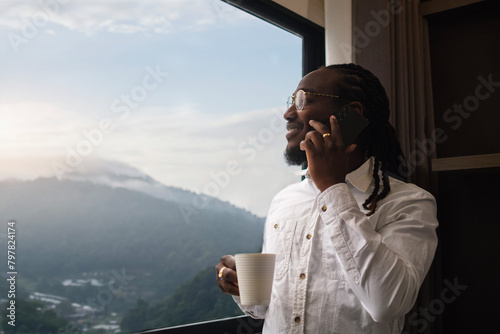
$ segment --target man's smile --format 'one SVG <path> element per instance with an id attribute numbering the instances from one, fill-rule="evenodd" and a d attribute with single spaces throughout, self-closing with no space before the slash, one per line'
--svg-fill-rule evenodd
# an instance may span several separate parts
<path id="1" fill-rule="evenodd" d="M 287 123 L 286 128 L 288 131 L 287 135 L 286 133 L 286 138 L 288 139 L 292 137 L 303 129 L 303 126 L 299 124 L 293 123 Z"/>

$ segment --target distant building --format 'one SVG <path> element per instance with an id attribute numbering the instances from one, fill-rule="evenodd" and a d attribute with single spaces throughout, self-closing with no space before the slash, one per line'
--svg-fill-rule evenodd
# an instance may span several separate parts
<path id="1" fill-rule="evenodd" d="M 32 300 L 37 300 L 48 303 L 56 305 L 60 304 L 62 302 L 67 300 L 66 298 L 59 296 L 48 294 L 41 293 L 37 292 L 35 292 L 28 297 Z"/>
<path id="2" fill-rule="evenodd" d="M 105 285 L 105 284 L 96 279 L 78 279 L 74 280 L 70 279 L 67 279 L 61 282 L 63 286 L 67 286 L 80 287 L 88 285 L 90 283 L 91 286 L 101 287 Z"/>
<path id="3" fill-rule="evenodd" d="M 98 330 L 96 329 L 102 329 L 107 331 L 111 331 L 114 333 L 119 333 L 121 332 L 120 327 L 119 325 L 104 324 L 98 325 L 92 327 L 92 329 Z"/>

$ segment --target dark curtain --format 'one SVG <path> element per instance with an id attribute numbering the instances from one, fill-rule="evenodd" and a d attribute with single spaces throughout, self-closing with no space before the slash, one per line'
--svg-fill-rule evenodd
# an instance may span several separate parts
<path id="1" fill-rule="evenodd" d="M 431 161 L 435 156 L 435 134 L 430 59 L 427 21 L 419 14 L 419 1 L 413 0 L 353 0 L 353 18 L 354 28 L 353 32 L 354 56 L 355 62 L 373 72 L 380 78 L 388 93 L 391 104 L 391 122 L 394 126 L 408 162 L 408 181 L 416 184 L 437 196 L 437 184 L 436 175 L 431 170 Z M 428 309 L 434 298 L 439 295 L 441 287 L 440 266 L 440 254 L 438 250 L 433 264 L 421 288 L 418 299 L 413 309 L 407 314 L 403 334 L 439 333 L 441 320 L 437 317 L 427 319 L 421 310 Z M 358 35 L 363 33 L 371 39 L 367 41 Z M 389 15 L 386 21 L 384 12 Z M 377 33 L 377 23 L 379 27 L 379 33 Z"/>

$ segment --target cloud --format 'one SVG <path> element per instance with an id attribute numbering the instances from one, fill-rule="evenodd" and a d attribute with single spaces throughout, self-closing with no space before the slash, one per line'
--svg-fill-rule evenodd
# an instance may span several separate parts
<path id="1" fill-rule="evenodd" d="M 95 159 L 119 161 L 135 168 L 125 168 L 120 164 L 105 166 L 107 170 L 132 176 L 144 173 L 163 183 L 203 193 L 205 185 L 214 182 L 212 174 L 224 172 L 229 161 L 237 161 L 241 169 L 241 173 L 231 178 L 231 183 L 221 189 L 217 196 L 264 216 L 272 195 L 280 188 L 294 180 L 285 168 L 281 157 L 285 144 L 285 130 L 281 107 L 260 109 L 223 115 L 219 115 L 203 110 L 203 105 L 189 104 L 166 108 L 138 108 L 123 120 L 109 112 L 98 117 L 44 103 L 19 103 L 0 105 L 1 122 L 0 127 L 0 150 L 5 161 L 0 168 L 0 179 L 11 177 L 32 179 L 41 176 L 54 176 L 53 165 L 55 161 L 65 163 L 68 147 L 76 150 L 77 144 L 87 139 L 82 132 L 98 128 L 101 118 L 110 118 L 115 126 L 113 131 L 104 135 L 102 142 L 93 149 L 90 155 L 84 156 L 79 171 L 95 168 Z M 273 188 L 265 194 L 254 190 Z M 255 189 L 243 194 L 240 189 Z"/>
<path id="2" fill-rule="evenodd" d="M 284 138 L 286 131 L 281 107 L 260 109 L 246 112 L 237 112 L 230 114 L 218 115 L 202 111 L 202 106 L 190 105 L 184 105 L 173 108 L 145 108 L 137 115 L 132 114 L 120 123 L 112 139 L 117 144 L 121 142 L 130 142 L 133 134 L 134 148 L 146 147 L 151 150 L 160 150 L 167 151 L 173 154 L 196 154 L 200 156 L 211 155 L 225 156 L 231 152 L 235 153 L 240 145 L 251 137 L 259 139 L 259 136 L 266 136 L 262 141 L 266 144 L 271 142 L 280 145 L 284 145 Z M 123 149 L 130 149 L 131 146 L 123 146 Z M 281 143 L 279 139 L 283 139 Z"/>
<path id="3" fill-rule="evenodd" d="M 0 124 L 0 148 L 4 155 L 13 156 L 50 155 L 56 152 L 63 154 L 67 147 L 73 147 L 86 138 L 84 134 L 98 128 L 102 119 L 110 119 L 113 124 L 113 131 L 105 134 L 101 144 L 94 151 L 114 155 L 125 154 L 129 156 L 142 156 L 147 152 L 167 152 L 179 158 L 191 155 L 206 156 L 210 155 L 223 156 L 234 153 L 240 145 L 251 137 L 258 139 L 259 135 L 267 136 L 263 141 L 276 142 L 274 139 L 283 139 L 286 132 L 280 107 L 217 115 L 203 110 L 203 106 L 192 104 L 181 105 L 173 107 L 141 108 L 122 119 L 111 113 L 103 114 L 99 117 L 77 110 L 70 110 L 46 103 L 31 103 L 24 102 L 0 105 L 2 120 Z"/>
<path id="4" fill-rule="evenodd" d="M 203 112 L 203 106 L 190 105 L 166 109 L 143 109 L 140 116 L 131 115 L 110 140 L 115 142 L 112 146 L 116 148 L 121 143 L 119 155 L 114 156 L 106 155 L 113 159 L 118 159 L 136 167 L 164 184 L 177 186 L 182 188 L 215 196 L 265 217 L 272 196 L 286 185 L 299 180 L 290 173 L 298 167 L 286 167 L 282 157 L 286 141 L 285 136 L 286 132 L 282 107 L 268 108 L 222 115 Z M 236 175 L 232 175 L 227 185 L 220 186 L 216 194 L 209 193 L 207 187 L 214 184 L 214 175 L 224 175 L 229 161 L 238 163 L 240 172 Z"/>
<path id="5" fill-rule="evenodd" d="M 21 102 L 22 103 L 4 104 L 0 105 L 0 112 L 2 121 L 0 124 L 0 149 L 6 154 L 10 152 L 15 155 L 22 155 L 29 151 L 38 151 L 60 146 L 61 143 L 69 141 L 80 126 L 84 126 L 90 122 L 80 114 L 71 110 L 63 109 L 53 104 L 43 103 Z"/>
<path id="6" fill-rule="evenodd" d="M 112 33 L 149 35 L 154 34 L 169 34 L 187 30 L 203 30 L 218 23 L 231 25 L 241 23 L 253 17 L 219 0 L 151 0 L 147 1 L 131 0 L 108 0 L 104 1 L 92 0 L 53 0 L 49 1 L 21 0 L 4 0 L 0 6 L 4 14 L 0 18 L 0 26 L 20 30 L 30 23 L 38 26 L 47 21 L 64 27 L 71 30 L 91 35 L 98 32 L 106 31 Z"/>

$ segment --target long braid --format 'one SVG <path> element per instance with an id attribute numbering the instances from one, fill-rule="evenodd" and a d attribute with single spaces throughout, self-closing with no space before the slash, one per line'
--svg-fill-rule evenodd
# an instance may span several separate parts
<path id="1" fill-rule="evenodd" d="M 360 135 L 360 146 L 366 157 L 374 156 L 375 160 L 373 174 L 375 185 L 372 193 L 362 206 L 369 211 L 368 216 L 374 213 L 377 206 L 377 202 L 386 197 L 390 191 L 389 174 L 399 178 L 405 180 L 407 171 L 405 159 L 394 129 L 389 122 L 390 111 L 388 98 L 385 90 L 377 77 L 367 70 L 358 65 L 352 64 L 341 64 L 325 67 L 334 70 L 341 76 L 336 89 L 339 95 L 348 100 L 362 103 L 364 110 L 363 114 L 369 121 L 369 125 Z M 379 169 L 382 174 L 382 190 L 380 193 L 380 184 Z"/>
<path id="2" fill-rule="evenodd" d="M 366 210 L 370 210 L 371 213 L 372 209 L 372 208 L 377 199 L 376 198 L 378 194 L 380 188 L 380 184 L 379 173 L 378 173 L 380 161 L 376 158 L 375 159 L 373 171 L 374 184 L 374 188 L 375 187 L 373 192 L 363 204 L 363 206 Z"/>

